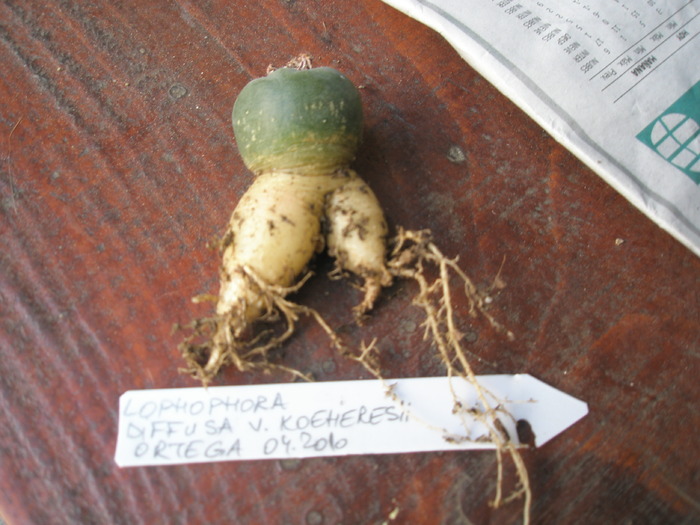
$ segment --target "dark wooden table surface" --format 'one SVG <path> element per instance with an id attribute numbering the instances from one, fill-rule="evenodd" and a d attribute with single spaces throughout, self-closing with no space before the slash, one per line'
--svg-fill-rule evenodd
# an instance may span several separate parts
<path id="1" fill-rule="evenodd" d="M 130 389 L 196 386 L 192 379 L 179 373 L 178 335 L 170 327 L 207 312 L 189 299 L 197 293 L 217 291 L 217 259 L 205 244 L 221 233 L 236 202 L 252 179 L 239 158 L 230 126 L 230 111 L 237 92 L 251 79 L 305 51 L 317 64 L 337 67 L 362 88 L 367 134 L 355 166 L 378 194 L 392 227 L 430 228 L 443 252 L 455 256 L 480 285 L 487 286 L 501 268 L 506 285 L 489 309 L 517 335 L 511 343 L 477 320 L 466 343 L 478 373 L 528 373 L 589 403 L 590 414 L 547 445 L 524 453 L 532 479 L 534 523 L 618 523 L 687 524 L 700 522 L 700 416 L 699 259 L 646 218 L 471 69 L 441 37 L 379 1 L 325 2 L 308 0 L 53 2 L 2 0 L 0 7 L 0 515 L 9 524 L 299 523 L 303 524 L 456 523 L 519 523 L 521 504 L 491 509 L 496 463 L 493 453 L 435 453 L 119 469 L 113 461 L 120 393 Z M 351 338 L 366 330 L 379 336 L 386 376 L 432 376 L 445 371 L 421 339 L 420 312 L 410 307 L 410 285 L 394 286 L 366 327 L 356 328 L 349 312 L 360 292 L 317 275 L 297 299 L 321 309 L 331 325 Z M 367 378 L 365 370 L 336 354 L 314 322 L 303 321 L 297 336 L 279 352 L 279 362 L 313 373 L 319 380 Z M 289 381 L 285 374 L 244 375 L 228 369 L 217 385 Z M 329 260 L 319 259 L 319 274 L 331 268 Z"/>

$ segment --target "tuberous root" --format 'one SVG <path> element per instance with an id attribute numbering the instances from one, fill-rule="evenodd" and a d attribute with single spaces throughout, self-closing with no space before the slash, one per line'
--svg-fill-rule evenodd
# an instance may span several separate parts
<path id="1" fill-rule="evenodd" d="M 313 317 L 329 336 L 334 346 L 340 350 L 345 351 L 338 336 L 317 311 L 312 308 L 294 303 L 285 297 L 296 291 L 307 281 L 312 273 L 308 273 L 293 287 L 278 287 L 267 284 L 248 268 L 243 268 L 251 287 L 255 288 L 264 305 L 262 316 L 257 322 L 263 325 L 277 326 L 282 319 L 282 330 L 271 328 L 260 331 L 257 335 L 249 336 L 253 331 L 253 327 L 242 322 L 243 316 L 238 309 L 232 309 L 223 314 L 196 320 L 184 326 L 191 334 L 180 343 L 179 348 L 186 363 L 182 371 L 191 375 L 206 387 L 222 368 L 230 364 L 242 372 L 255 371 L 269 372 L 273 370 L 284 371 L 304 380 L 310 381 L 311 377 L 299 371 L 272 361 L 270 353 L 293 335 L 300 316 L 304 315 Z"/>

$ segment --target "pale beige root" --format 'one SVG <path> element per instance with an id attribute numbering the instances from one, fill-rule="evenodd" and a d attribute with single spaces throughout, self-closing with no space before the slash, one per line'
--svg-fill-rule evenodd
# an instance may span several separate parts
<path id="1" fill-rule="evenodd" d="M 219 315 L 231 313 L 236 317 L 234 334 L 238 337 L 250 324 L 264 313 L 264 305 L 258 289 L 251 286 L 241 269 L 247 268 L 265 283 L 282 288 L 290 287 L 307 266 L 313 255 L 324 248 L 324 242 L 321 232 L 321 218 L 324 211 L 325 195 L 344 184 L 348 178 L 344 174 L 317 176 L 298 175 L 276 172 L 259 175 L 241 199 L 231 217 L 227 231 L 222 240 L 222 262 L 220 270 L 220 292 L 216 310 Z"/>
<path id="2" fill-rule="evenodd" d="M 268 351 L 292 335 L 297 316 L 301 313 L 313 316 L 323 327 L 336 347 L 341 348 L 340 341 L 317 312 L 286 300 L 286 296 L 304 283 L 294 283 L 305 271 L 314 254 L 329 245 L 331 255 L 338 257 L 338 268 L 355 273 L 365 279 L 365 298 L 360 308 L 363 312 L 370 308 L 383 285 L 390 285 L 391 277 L 384 264 L 386 256 L 386 223 L 376 198 L 364 182 L 351 170 L 344 169 L 328 175 L 298 175 L 281 172 L 262 173 L 241 199 L 233 213 L 226 233 L 221 241 L 222 261 L 220 272 L 220 291 L 218 297 L 207 297 L 217 302 L 215 317 L 195 322 L 189 326 L 194 332 L 180 347 L 188 365 L 186 370 L 206 383 L 226 364 L 232 363 L 240 370 L 271 367 L 267 358 Z M 250 327 L 257 321 L 279 321 L 282 317 L 287 327 L 282 335 L 254 336 Z M 321 227 L 323 220 L 328 228 L 328 242 Z"/>
<path id="3" fill-rule="evenodd" d="M 304 283 L 305 279 L 294 285 L 299 276 L 303 274 L 313 255 L 325 247 L 321 231 L 321 218 L 324 212 L 325 196 L 346 182 L 350 178 L 344 173 L 320 176 L 307 176 L 276 172 L 260 174 L 241 199 L 232 214 L 227 231 L 221 240 L 222 262 L 220 268 L 220 288 L 216 308 L 216 316 L 190 324 L 193 334 L 179 346 L 187 364 L 186 371 L 206 384 L 228 363 L 243 371 L 257 368 L 272 369 L 267 356 L 270 350 L 291 336 L 299 313 L 311 314 L 327 328 L 316 312 L 286 300 L 286 296 Z M 250 334 L 252 324 L 257 321 L 276 321 L 284 317 L 286 328 L 282 334 L 255 336 Z"/>
<path id="4" fill-rule="evenodd" d="M 465 407 L 454 393 L 454 413 L 465 415 L 465 436 L 469 436 L 468 422 L 473 416 L 489 430 L 489 441 L 495 444 L 497 452 L 497 476 L 496 493 L 492 503 L 494 508 L 522 496 L 524 523 L 529 523 L 532 497 L 527 469 L 518 447 L 511 439 L 504 427 L 502 418 L 513 418 L 504 408 L 504 403 L 477 382 L 476 376 L 461 342 L 463 335 L 457 328 L 453 299 L 454 292 L 462 290 L 468 301 L 470 316 L 482 315 L 496 329 L 512 340 L 514 335 L 502 326 L 485 308 L 490 301 L 489 291 L 480 292 L 469 277 L 459 266 L 456 259 L 447 258 L 434 244 L 428 231 L 414 231 L 398 230 L 387 266 L 393 277 L 413 280 L 418 286 L 418 292 L 412 303 L 425 313 L 424 338 L 432 343 L 446 368 L 448 377 L 461 377 L 474 387 L 480 403 L 480 407 Z M 359 353 L 351 357 L 358 361 L 377 378 L 384 380 L 381 372 L 377 347 L 374 341 L 368 346 L 363 345 Z M 511 457 L 518 477 L 518 486 L 512 490 L 508 496 L 504 496 L 503 463 L 504 454 Z M 445 438 L 453 441 L 470 438 L 451 435 Z M 500 277 L 496 280 L 502 285 Z"/>
<path id="5" fill-rule="evenodd" d="M 206 386 L 224 365 L 232 364 L 241 372 L 259 370 L 267 372 L 276 368 L 309 381 L 310 377 L 294 369 L 270 361 L 268 353 L 292 336 L 295 330 L 295 324 L 301 314 L 313 317 L 328 335 L 331 341 L 342 354 L 346 352 L 337 336 L 317 311 L 285 299 L 286 295 L 299 289 L 312 274 L 308 272 L 296 285 L 286 288 L 273 286 L 266 283 L 257 276 L 248 268 L 243 268 L 241 274 L 260 301 L 262 314 L 259 321 L 283 322 L 285 326 L 282 332 L 264 332 L 253 337 L 241 337 L 236 334 L 236 327 L 240 325 L 239 313 L 235 309 L 210 318 L 196 320 L 188 326 L 192 333 L 179 345 L 187 366 L 182 371 L 190 374 Z"/>
<path id="6" fill-rule="evenodd" d="M 375 195 L 366 183 L 359 176 L 353 176 L 350 180 L 327 196 L 325 213 L 327 229 L 326 239 L 328 252 L 336 261 L 336 272 L 349 271 L 364 279 L 363 288 L 365 294 L 363 300 L 355 309 L 356 315 L 361 316 L 372 308 L 382 289 L 392 283 L 392 277 L 386 266 L 386 239 L 388 230 L 382 209 Z"/>

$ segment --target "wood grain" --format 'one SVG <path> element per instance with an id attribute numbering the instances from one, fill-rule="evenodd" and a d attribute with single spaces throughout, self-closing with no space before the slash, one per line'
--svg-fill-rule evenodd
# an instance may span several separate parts
<path id="1" fill-rule="evenodd" d="M 396 523 L 518 523 L 521 509 L 516 502 L 496 511 L 489 506 L 495 479 L 495 457 L 486 453 L 440 453 L 119 469 L 113 462 L 119 394 L 128 389 L 194 386 L 191 379 L 179 373 L 178 336 L 170 327 L 207 312 L 189 301 L 193 294 L 216 291 L 216 256 L 205 244 L 222 232 L 231 210 L 251 180 L 238 156 L 228 120 L 234 98 L 245 83 L 300 52 L 310 52 L 317 64 L 341 68 L 362 90 L 367 119 L 366 138 L 356 165 L 384 204 L 392 227 L 430 228 L 444 252 L 453 256 L 485 287 L 502 267 L 506 284 L 490 310 L 518 336 L 512 344 L 479 321 L 464 327 L 478 373 L 527 372 L 589 403 L 590 415 L 546 446 L 526 453 L 534 494 L 535 523 L 697 523 L 700 519 L 699 308 L 700 261 L 612 190 L 471 69 L 438 35 L 376 0 L 325 2 L 308 0 L 55 2 L 0 1 L 0 445 L 0 516 L 10 524 L 382 523 L 398 508 Z M 366 327 L 355 327 L 350 310 L 360 292 L 322 275 L 332 264 L 321 257 L 317 275 L 297 299 L 322 309 L 329 323 L 352 341 L 379 336 L 386 376 L 430 376 L 443 372 L 422 339 L 420 314 L 410 307 L 411 287 L 394 286 Z M 304 321 L 297 337 L 280 352 L 279 359 L 325 380 L 365 378 L 367 373 L 332 352 L 318 326 Z M 219 385 L 287 381 L 287 375 L 243 376 L 230 369 L 219 377 Z"/>

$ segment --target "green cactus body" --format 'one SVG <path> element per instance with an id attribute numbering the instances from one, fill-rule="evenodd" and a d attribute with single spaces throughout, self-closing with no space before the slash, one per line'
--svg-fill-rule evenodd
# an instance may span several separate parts
<path id="1" fill-rule="evenodd" d="M 265 77 L 250 82 L 240 93 L 233 107 L 232 120 L 239 151 L 247 167 L 257 175 L 268 172 L 279 171 L 304 175 L 327 174 L 348 166 L 354 158 L 362 133 L 363 120 L 360 95 L 357 89 L 344 75 L 332 68 L 321 67 L 304 70 L 285 68 L 275 70 Z"/>

